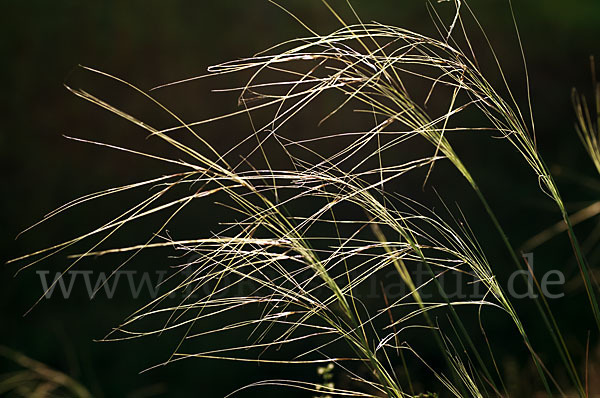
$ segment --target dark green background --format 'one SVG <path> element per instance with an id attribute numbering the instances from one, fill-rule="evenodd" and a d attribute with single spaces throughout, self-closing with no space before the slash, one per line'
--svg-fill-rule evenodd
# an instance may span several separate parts
<path id="1" fill-rule="evenodd" d="M 88 2 L 66 1 L 3 1 L 0 41 L 3 52 L 0 139 L 2 187 L 0 220 L 2 259 L 6 260 L 70 237 L 118 213 L 121 203 L 109 200 L 68 213 L 14 241 L 15 235 L 54 208 L 81 194 L 162 174 L 162 165 L 64 139 L 61 133 L 152 150 L 159 148 L 144 140 L 144 132 L 75 97 L 61 85 L 65 82 L 86 88 L 100 83 L 77 72 L 70 74 L 79 63 L 116 75 L 145 89 L 167 82 L 200 74 L 211 64 L 250 55 L 278 42 L 304 35 L 303 29 L 280 10 L 263 0 L 229 1 L 172 1 L 127 1 Z M 18 266 L 8 265 L 2 268 L 0 311 L 0 343 L 61 369 L 81 381 L 98 397 L 142 396 L 145 388 L 166 396 L 221 396 L 249 382 L 266 378 L 313 377 L 314 369 L 188 360 L 138 376 L 140 371 L 165 359 L 176 340 L 169 337 L 121 343 L 93 343 L 142 303 L 120 293 L 114 300 L 78 298 L 43 300 L 27 317 L 21 317 L 43 292 L 34 268 L 12 278 Z M 515 2 L 515 9 L 529 65 L 540 149 L 549 164 L 594 180 L 594 171 L 575 135 L 570 100 L 571 86 L 590 87 L 588 56 L 600 50 L 600 2 L 593 0 L 565 1 L 532 0 Z M 517 245 L 556 220 L 558 216 L 509 145 L 477 137 L 456 139 L 460 154 L 468 161 Z M 506 0 L 472 0 L 471 5 L 483 22 L 519 99 L 524 104 L 524 72 Z M 157 96 L 188 121 L 236 109 L 235 96 L 211 94 L 209 89 L 234 86 L 234 82 L 218 79 L 160 91 Z M 356 0 L 352 2 L 364 20 L 374 20 L 434 34 L 424 1 Z M 339 26 L 318 0 L 281 1 L 322 34 Z M 218 148 L 226 148 L 248 130 L 247 120 L 239 119 L 226 126 L 220 125 L 199 131 Z M 559 178 L 572 209 L 596 197 L 599 191 L 568 178 Z M 149 104 L 109 86 L 100 88 L 108 99 L 119 101 L 142 117 L 157 117 Z M 550 261 L 572 267 L 565 238 L 536 253 L 536 265 Z M 468 190 L 456 189 L 441 176 L 440 188 L 450 201 L 459 201 L 474 218 L 481 213 Z M 183 223 L 182 230 L 197 236 L 205 235 L 216 216 L 199 208 L 194 221 Z M 477 230 L 479 238 L 488 244 L 491 258 L 503 261 L 501 244 L 487 224 Z M 36 267 L 54 272 L 69 264 L 60 254 Z M 297 128 L 312 128 L 330 108 L 314 109 L 315 119 L 298 122 Z M 133 229 L 121 241 L 142 241 L 144 229 Z M 115 265 L 103 260 L 85 266 L 92 268 Z M 565 324 L 578 315 L 573 310 L 562 317 Z M 422 192 L 418 186 L 413 189 L 416 197 L 431 195 L 432 191 Z M 342 2 L 331 2 L 350 20 Z M 568 336 L 577 341 L 582 339 L 581 329 Z M 143 256 L 133 267 L 144 270 Z M 340 132 L 351 127 L 338 120 Z M 156 118 L 158 124 L 169 125 L 167 118 Z M 590 225 L 582 225 L 580 234 L 586 235 Z M 559 312 L 569 304 L 557 302 Z M 276 391 L 265 389 L 265 396 Z"/>

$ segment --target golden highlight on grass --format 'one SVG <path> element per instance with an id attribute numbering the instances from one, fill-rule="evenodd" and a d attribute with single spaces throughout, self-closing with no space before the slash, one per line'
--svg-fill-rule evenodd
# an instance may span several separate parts
<path id="1" fill-rule="evenodd" d="M 416 397 L 427 391 L 416 391 L 410 379 L 410 365 L 427 369 L 441 396 L 472 397 L 509 396 L 502 372 L 497 363 L 493 343 L 487 340 L 482 313 L 503 318 L 520 335 L 547 395 L 587 397 L 581 368 L 575 363 L 550 307 L 543 295 L 535 303 L 567 376 L 560 380 L 546 367 L 507 293 L 498 283 L 494 266 L 485 256 L 486 247 L 478 242 L 463 216 L 446 208 L 437 213 L 404 196 L 385 190 L 389 183 L 418 170 L 425 171 L 424 185 L 438 167 L 453 166 L 464 177 L 482 203 L 519 270 L 529 269 L 513 248 L 476 181 L 451 144 L 449 136 L 469 131 L 493 132 L 514 146 L 539 180 L 540 188 L 555 201 L 572 243 L 592 313 L 600 326 L 600 314 L 589 270 L 557 186 L 537 148 L 532 115 L 524 115 L 513 96 L 498 59 L 494 56 L 505 87 L 493 87 L 478 63 L 469 40 L 467 22 L 481 27 L 466 1 L 455 1 L 453 18 L 445 24 L 432 5 L 430 9 L 441 39 L 385 24 L 363 22 L 349 5 L 356 21 L 349 25 L 326 1 L 322 2 L 343 26 L 330 34 L 320 35 L 281 5 L 277 4 L 306 28 L 308 37 L 286 41 L 256 55 L 212 66 L 203 78 L 245 73 L 250 76 L 245 86 L 223 89 L 239 93 L 240 110 L 203 120 L 186 123 L 150 94 L 119 78 L 86 66 L 81 69 L 121 84 L 169 115 L 175 125 L 160 130 L 82 89 L 67 87 L 76 95 L 121 117 L 178 150 L 181 160 L 98 142 L 75 139 L 178 166 L 180 172 L 83 196 L 48 214 L 40 223 L 92 200 L 140 188 L 156 187 L 146 199 L 88 233 L 13 260 L 27 268 L 82 241 L 94 241 L 87 251 L 73 255 L 66 272 L 86 257 L 128 252 L 127 264 L 139 251 L 170 246 L 181 257 L 193 254 L 178 270 L 190 270 L 184 281 L 138 310 L 106 336 L 105 341 L 141 338 L 181 329 L 185 335 L 174 354 L 162 364 L 189 358 L 198 358 L 286 364 L 332 363 L 359 386 L 356 391 L 295 380 L 268 380 L 245 387 L 275 386 L 290 387 L 328 396 L 387 397 Z M 282 133 L 284 125 L 326 92 L 342 93 L 344 100 L 322 119 L 322 123 L 348 107 L 374 116 L 370 130 L 295 140 Z M 171 239 L 165 228 L 192 202 L 214 199 L 238 216 L 211 236 Z M 205 124 L 243 114 L 250 116 L 252 132 L 224 154 L 216 151 L 197 129 Z M 382 299 L 374 311 L 358 292 L 382 270 L 394 269 L 410 292 L 394 300 Z M 153 216 L 164 217 L 146 241 L 127 247 L 105 248 L 109 238 L 128 224 Z M 484 300 L 449 299 L 440 275 L 460 273 L 485 286 Z M 579 134 L 599 170 L 598 125 L 593 122 L 586 102 L 575 95 Z M 432 366 L 404 336 L 416 328 L 429 335 L 445 365 Z M 248 339 L 235 346 L 213 346 L 202 351 L 187 351 L 188 342 L 243 330 Z M 409 141 L 423 137 L 431 144 L 431 156 L 398 162 L 393 154 Z M 453 121 L 463 112 L 479 112 L 489 122 L 487 126 L 459 126 Z M 413 78 L 430 89 L 424 103 L 418 103 L 404 82 Z M 275 145 L 286 155 L 289 167 L 273 168 L 266 145 Z M 351 142 L 332 155 L 319 152 L 319 143 L 342 138 Z M 464 309 L 470 309 L 481 329 L 471 331 L 464 325 Z M 251 142 L 253 147 L 237 165 L 228 158 Z M 433 97 L 445 106 L 441 114 L 429 114 L 426 106 Z M 414 281 L 411 272 L 421 266 L 429 275 L 425 281 Z M 262 126 L 253 115 L 270 109 L 272 117 Z M 176 200 L 168 196 L 180 186 L 191 189 Z M 167 298 L 175 292 L 186 292 L 175 306 Z M 423 299 L 423 290 L 435 289 L 438 299 Z M 148 328 L 147 318 L 162 321 L 162 328 Z M 236 287 L 251 284 L 253 290 L 235 295 Z M 248 159 L 260 155 L 263 165 L 255 168 Z M 183 134 L 193 138 L 197 145 L 184 144 Z M 187 79 L 157 87 L 163 89 L 192 80 Z M 290 356 L 282 359 L 277 353 L 283 347 Z M 452 327 L 443 329 L 438 319 L 444 319 Z M 487 345 L 482 347 L 473 341 L 483 337 Z M 224 315 L 237 322 L 223 323 Z"/>

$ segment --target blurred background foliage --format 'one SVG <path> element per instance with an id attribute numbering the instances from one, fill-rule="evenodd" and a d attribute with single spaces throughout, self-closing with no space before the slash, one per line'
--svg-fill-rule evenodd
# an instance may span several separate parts
<path id="1" fill-rule="evenodd" d="M 139 130 L 116 117 L 73 96 L 63 86 L 63 82 L 83 88 L 94 87 L 106 99 L 163 128 L 173 124 L 144 101 L 107 82 L 74 71 L 78 63 L 117 75 L 143 89 L 204 73 L 210 64 L 251 55 L 280 41 L 305 35 L 302 27 L 266 0 L 140 1 L 83 2 L 62 0 L 54 1 L 4 1 L 0 37 L 5 61 L 1 63 L 3 84 L 0 144 L 3 193 L 0 220 L 2 258 L 6 260 L 70 237 L 118 213 L 123 202 L 107 200 L 75 210 L 15 240 L 16 234 L 41 218 L 46 212 L 82 194 L 163 174 L 164 165 L 65 139 L 62 134 L 153 150 L 162 149 Z M 36 268 L 56 272 L 69 264 L 61 254 L 15 277 L 16 265 L 3 266 L 0 284 L 0 343 L 62 371 L 87 386 L 95 397 L 197 396 L 223 396 L 238 387 L 259 379 L 293 377 L 318 381 L 316 369 L 193 360 L 183 361 L 139 375 L 139 371 L 165 360 L 178 342 L 176 335 L 110 344 L 94 343 L 145 301 L 132 299 L 128 292 L 118 292 L 113 300 L 100 297 L 90 300 L 77 288 L 74 298 L 43 300 L 29 315 L 22 317 L 42 293 Z M 527 0 L 513 2 L 529 64 L 534 111 L 540 150 L 555 171 L 573 211 L 597 198 L 599 182 L 594 179 L 595 171 L 576 137 L 570 98 L 571 87 L 590 88 L 588 55 L 600 53 L 600 1 Z M 475 173 L 516 245 L 557 221 L 558 216 L 508 144 L 472 134 L 453 138 L 459 152 Z M 523 66 L 506 0 L 471 0 L 470 5 L 478 15 L 499 56 L 520 103 L 526 105 Z M 157 97 L 188 122 L 228 112 L 237 108 L 236 96 L 210 93 L 211 89 L 236 86 L 240 81 L 213 79 L 156 91 Z M 451 203 L 459 201 L 482 243 L 486 244 L 492 264 L 508 264 L 500 242 L 492 228 L 475 222 L 483 212 L 470 192 L 448 179 L 441 167 L 424 191 L 417 182 L 401 192 L 426 201 L 434 197 L 433 186 Z M 362 18 L 436 34 L 423 0 L 353 0 L 353 4 Z M 316 122 L 336 104 L 324 101 L 288 127 L 290 135 L 353 130 L 352 119 L 338 118 L 319 128 Z M 340 25 L 318 0 L 281 1 L 319 33 L 328 33 Z M 535 251 L 536 267 L 564 267 L 569 277 L 578 274 L 564 235 Z M 242 117 L 197 130 L 219 149 L 227 148 L 249 132 L 248 120 Z M 178 225 L 177 234 L 205 236 L 217 220 L 214 212 L 195 206 L 196 211 Z M 169 263 L 158 256 L 140 256 L 131 269 L 145 270 L 162 269 Z M 563 299 L 553 303 L 564 325 L 580 317 Z M 148 238 L 142 225 L 117 238 L 112 246 Z M 116 260 L 103 258 L 85 263 L 84 268 L 110 270 Z M 525 348 L 504 359 L 507 367 L 518 370 L 525 355 Z M 583 241 L 596 224 L 591 220 L 577 227 Z M 579 329 L 566 335 L 583 346 L 585 335 Z M 343 1 L 331 2 L 350 22 L 351 18 Z M 496 73 L 488 54 L 482 49 L 481 62 Z M 261 396 L 280 396 L 275 389 L 265 389 Z M 582 294 L 575 280 L 566 288 Z M 12 369 L 10 363 L 0 362 L 0 371 Z M 590 262 L 596 267 L 599 257 L 591 252 Z M 486 48 L 475 33 L 475 47 Z M 490 333 L 503 339 L 502 329 Z M 293 390 L 289 396 L 307 396 Z"/>

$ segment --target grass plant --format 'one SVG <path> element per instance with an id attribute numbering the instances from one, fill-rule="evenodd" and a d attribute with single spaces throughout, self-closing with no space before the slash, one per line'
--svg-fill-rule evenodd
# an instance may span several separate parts
<path id="1" fill-rule="evenodd" d="M 179 159 L 83 139 L 79 140 L 178 166 L 179 172 L 83 196 L 48 214 L 41 222 L 96 199 L 132 190 L 153 187 L 146 199 L 85 234 L 16 259 L 24 269 L 85 241 L 94 241 L 85 252 L 74 255 L 65 272 L 87 257 L 121 253 L 128 254 L 123 266 L 142 250 L 168 247 L 186 259 L 178 269 L 190 271 L 183 281 L 130 316 L 104 339 L 108 341 L 140 338 L 183 329 L 181 344 L 165 363 L 191 358 L 324 366 L 331 363 L 355 382 L 352 389 L 332 383 L 319 384 L 298 380 L 265 380 L 245 388 L 271 385 L 296 388 L 327 396 L 386 397 L 419 397 L 434 389 L 439 396 L 478 397 L 510 396 L 496 353 L 498 346 L 488 340 L 482 313 L 501 318 L 519 335 L 546 395 L 588 397 L 586 373 L 574 358 L 548 301 L 542 294 L 534 301 L 565 375 L 559 381 L 548 367 L 519 315 L 519 308 L 498 281 L 496 267 L 485 257 L 487 242 L 479 242 L 461 211 L 444 204 L 436 211 L 387 188 L 410 173 L 422 173 L 424 186 L 432 174 L 456 168 L 479 199 L 518 270 L 530 268 L 514 248 L 472 173 L 450 141 L 456 134 L 492 134 L 513 146 L 538 180 L 540 189 L 554 201 L 571 243 L 588 301 L 587 306 L 600 328 L 600 316 L 595 285 L 559 189 L 537 146 L 531 103 L 520 107 L 490 44 L 495 65 L 482 69 L 469 38 L 472 27 L 488 39 L 466 0 L 439 5 L 447 8 L 454 4 L 452 18 L 445 22 L 433 5 L 429 5 L 439 39 L 385 24 L 363 22 L 350 4 L 351 24 L 324 0 L 324 6 L 342 26 L 332 33 L 320 35 L 280 4 L 276 4 L 306 29 L 307 37 L 286 41 L 253 56 L 212 66 L 203 78 L 249 75 L 246 85 L 222 90 L 238 92 L 241 109 L 208 119 L 186 122 L 153 97 L 155 92 L 193 79 L 178 81 L 145 91 L 109 73 L 82 66 L 81 70 L 120 84 L 172 118 L 173 127 L 158 129 L 80 88 L 68 87 L 74 94 L 121 117 L 180 152 Z M 331 91 L 344 99 L 320 121 L 332 120 L 348 108 L 371 115 L 373 122 L 369 130 L 296 140 L 284 131 L 287 124 Z M 171 238 L 165 228 L 193 202 L 214 200 L 235 216 L 223 222 L 223 229 L 206 237 Z M 201 125 L 245 114 L 251 120 L 251 134 L 222 154 L 202 137 Z M 375 308 L 360 296 L 361 287 L 386 269 L 394 269 L 409 291 L 405 296 L 389 301 L 385 294 Z M 574 93 L 579 135 L 600 173 L 599 126 L 585 100 Z M 162 217 L 160 225 L 139 245 L 105 249 L 109 238 L 132 222 L 155 216 Z M 446 292 L 441 275 L 462 274 L 486 287 L 483 299 L 453 299 Z M 237 332 L 249 337 L 238 345 L 189 351 L 191 341 Z M 407 336 L 417 329 L 427 334 L 443 363 L 431 364 Z M 410 142 L 422 139 L 431 144 L 431 155 L 399 162 L 396 154 Z M 418 392 L 411 380 L 411 367 L 424 368 L 431 376 L 431 385 Z M 456 122 L 463 113 L 477 113 L 487 124 L 465 127 Z M 321 144 L 334 139 L 348 143 L 331 155 L 320 152 Z M 286 167 L 275 166 L 270 152 L 274 146 L 285 156 Z M 423 101 L 409 89 L 408 80 L 428 89 Z M 413 271 L 419 267 L 427 271 L 428 279 L 416 282 Z M 502 86 L 496 88 L 490 81 L 488 68 L 501 77 Z M 175 292 L 187 292 L 176 305 L 166 299 Z M 160 319 L 163 327 L 146 329 L 148 318 Z M 600 86 L 595 82 L 596 113 L 600 115 Z M 184 186 L 188 192 L 173 200 L 169 195 Z M 245 294 L 234 294 L 242 284 L 253 288 Z M 239 162 L 232 156 L 251 145 Z M 427 106 L 434 98 L 441 112 Z M 432 299 L 424 298 L 423 291 L 435 291 Z M 238 320 L 232 323 L 219 322 L 226 316 Z M 260 121 L 264 111 L 270 115 L 266 124 Z M 469 317 L 477 320 L 478 328 L 473 329 Z"/>

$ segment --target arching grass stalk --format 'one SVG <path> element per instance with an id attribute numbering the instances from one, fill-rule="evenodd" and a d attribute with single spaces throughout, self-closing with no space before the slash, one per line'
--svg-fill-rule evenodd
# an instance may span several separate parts
<path id="1" fill-rule="evenodd" d="M 397 28 L 375 24 L 348 26 L 328 36 L 303 39 L 300 46 L 277 55 L 224 64 L 211 68 L 214 73 L 228 73 L 258 67 L 253 79 L 263 70 L 275 68 L 280 71 L 286 71 L 285 67 L 276 64 L 302 60 L 310 61 L 321 60 L 341 63 L 340 67 L 322 63 L 318 65 L 328 70 L 328 77 L 315 78 L 314 68 L 305 75 L 290 71 L 290 75 L 300 75 L 300 81 L 319 82 L 315 86 L 292 94 L 288 92 L 283 100 L 303 95 L 307 100 L 303 107 L 317 94 L 331 88 L 343 91 L 348 98 L 327 117 L 332 115 L 353 99 L 359 100 L 374 109 L 373 113 L 386 117 L 386 121 L 381 124 L 382 128 L 395 121 L 409 127 L 409 132 L 394 139 L 357 163 L 353 170 L 365 163 L 371 158 L 391 149 L 405 141 L 412 134 L 422 135 L 436 146 L 436 150 L 444 154 L 457 168 L 477 193 L 494 222 L 518 267 L 523 269 L 505 234 L 479 188 L 444 136 L 449 118 L 478 101 L 474 100 L 452 109 L 459 91 L 463 90 L 464 78 L 460 78 L 458 83 L 450 81 L 444 83 L 454 88 L 450 111 L 432 121 L 419 106 L 414 103 L 403 89 L 402 81 L 395 81 L 393 77 L 407 70 L 402 66 L 414 64 L 446 68 L 445 74 L 451 75 L 452 68 L 463 70 L 474 65 L 467 66 L 455 50 L 444 43 Z M 358 140 L 346 149 L 323 161 L 319 166 L 337 167 L 364 146 L 372 136 L 363 140 Z M 389 43 L 363 54 L 342 43 L 354 40 L 361 40 L 362 48 L 367 39 L 377 44 L 377 39 L 387 39 L 393 44 L 404 41 L 406 45 L 397 45 L 397 49 L 387 49 L 388 53 L 383 53 Z M 567 354 L 555 334 L 561 335 L 559 329 L 550 325 L 540 303 L 537 304 L 566 364 L 570 366 Z M 292 106 L 274 118 L 273 133 L 302 107 Z M 431 52 L 430 46 L 443 51 L 450 51 L 458 60 L 450 60 Z M 252 80 L 242 90 L 241 99 L 246 89 L 256 94 Z M 435 78 L 419 75 L 442 85 L 441 77 Z M 274 125 L 279 118 L 283 119 L 280 124 Z M 440 123 L 445 126 L 440 129 L 435 126 Z M 533 359 L 537 363 L 537 356 L 532 352 Z M 312 48 L 324 48 L 317 52 Z M 265 98 L 276 98 L 265 94 Z"/>
<path id="2" fill-rule="evenodd" d="M 314 38 L 315 43 L 303 45 L 265 62 L 265 68 L 269 68 L 268 62 L 282 62 L 299 59 L 313 60 L 322 58 L 342 63 L 342 67 L 327 67 L 335 72 L 330 77 L 330 86 L 318 86 L 318 92 L 328 88 L 340 89 L 347 94 L 347 100 L 332 112 L 329 117 L 352 99 L 357 99 L 374 108 L 374 113 L 387 117 L 387 122 L 397 121 L 424 136 L 457 167 L 478 195 L 509 251 L 514 262 L 520 270 L 524 269 L 495 215 L 481 191 L 444 136 L 449 118 L 473 104 L 479 107 L 499 131 L 515 145 L 542 181 L 546 183 L 566 222 L 570 224 L 556 185 L 538 153 L 533 139 L 528 133 L 520 113 L 513 112 L 510 106 L 502 99 L 485 79 L 476 65 L 461 51 L 446 43 L 397 28 L 380 25 L 363 25 L 358 26 L 348 26 L 329 36 Z M 408 73 L 430 80 L 435 85 L 446 85 L 454 88 L 448 112 L 432 121 L 410 98 L 401 81 L 393 81 L 399 72 Z M 536 305 L 574 382 L 583 390 L 573 363 L 551 310 L 545 301 L 541 303 L 536 300 Z M 364 40 L 368 39 L 377 45 L 377 39 L 386 39 L 390 42 L 364 54 L 340 43 L 357 39 L 364 49 Z M 419 65 L 442 70 L 441 76 L 430 76 L 407 69 L 411 65 Z M 570 235 L 580 264 L 585 284 L 589 287 L 589 275 L 573 234 Z M 472 99 L 468 103 L 455 107 L 457 95 L 462 91 L 468 92 Z M 371 156 L 380 156 L 382 152 L 404 141 L 407 137 L 403 136 L 389 143 Z M 597 313 L 595 297 L 588 289 L 588 294 L 595 317 Z M 397 41 L 406 42 L 395 50 L 384 49 Z M 219 72 L 232 71 L 229 63 L 224 70 L 221 66 L 212 69 Z M 312 51 L 312 46 L 325 48 L 322 52 Z M 243 69 L 251 64 L 242 63 L 236 65 Z M 434 127 L 440 123 L 444 124 L 442 128 Z M 533 358 L 537 363 L 537 356 L 532 352 Z M 348 157 L 339 158 L 338 164 Z M 338 154 L 347 155 L 350 150 Z M 329 163 L 337 159 L 329 158 Z"/>

